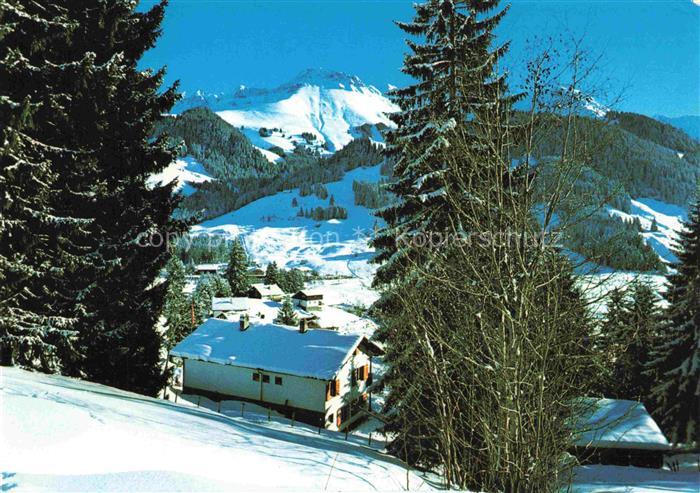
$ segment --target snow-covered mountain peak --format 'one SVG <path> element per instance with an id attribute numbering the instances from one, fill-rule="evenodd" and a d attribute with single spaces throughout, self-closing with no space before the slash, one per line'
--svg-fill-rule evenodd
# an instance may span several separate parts
<path id="1" fill-rule="evenodd" d="M 301 72 L 289 82 L 285 86 L 316 86 L 323 89 L 335 89 L 360 90 L 364 88 L 379 92 L 376 88 L 367 85 L 357 76 L 338 71 L 334 71 L 321 68 L 308 68 Z"/>
<path id="2" fill-rule="evenodd" d="M 227 95 L 196 93 L 183 99 L 173 111 L 178 113 L 197 106 L 207 106 L 229 123 L 242 129 L 254 145 L 266 150 L 274 146 L 290 152 L 297 145 L 311 145 L 331 152 L 341 148 L 362 133 L 369 133 L 377 140 L 382 140 L 378 131 L 366 129 L 375 126 L 383 127 L 393 125 L 386 114 L 398 111 L 397 107 L 375 87 L 364 83 L 359 77 L 341 72 L 317 68 L 311 68 L 303 71 L 288 82 L 273 88 L 254 88 L 241 85 L 238 89 Z"/>

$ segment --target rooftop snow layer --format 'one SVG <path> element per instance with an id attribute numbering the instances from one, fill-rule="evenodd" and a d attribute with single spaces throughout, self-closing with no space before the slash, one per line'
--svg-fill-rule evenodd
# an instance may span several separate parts
<path id="1" fill-rule="evenodd" d="M 595 402 L 591 411 L 587 417 L 583 419 L 580 428 L 584 430 L 576 442 L 578 446 L 590 446 L 608 448 L 625 448 L 666 450 L 671 448 L 668 441 L 642 403 L 634 401 L 613 399 L 600 399 Z"/>
<path id="2" fill-rule="evenodd" d="M 250 306 L 249 299 L 244 297 L 213 297 L 212 300 L 212 310 L 217 311 L 243 311 L 248 310 Z"/>
<path id="3" fill-rule="evenodd" d="M 170 354 L 174 356 L 255 369 L 260 368 L 274 372 L 326 380 L 332 379 L 351 353 L 364 338 L 359 335 L 345 335 L 329 330 L 309 330 L 305 333 L 300 333 L 298 329 L 274 324 L 264 324 L 252 323 L 247 330 L 241 332 L 238 322 L 234 322 L 215 319 L 208 319 L 191 334 L 171 350 Z"/>

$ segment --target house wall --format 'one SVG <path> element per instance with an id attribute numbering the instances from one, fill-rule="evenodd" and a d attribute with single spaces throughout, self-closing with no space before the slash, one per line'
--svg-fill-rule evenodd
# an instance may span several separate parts
<path id="1" fill-rule="evenodd" d="M 352 401 L 357 401 L 366 391 L 368 386 L 366 381 L 358 381 L 354 389 L 352 386 L 352 373 L 355 368 L 359 368 L 370 363 L 370 359 L 368 355 L 358 350 L 344 365 L 338 373 L 337 377 L 340 381 L 340 394 L 326 401 L 325 411 L 326 417 L 326 428 L 333 430 L 344 429 L 347 425 L 351 423 L 362 405 L 358 402 L 350 403 Z M 337 416 L 341 409 L 344 405 L 350 405 L 350 419 L 341 423 L 340 428 L 337 424 Z M 329 417 L 333 419 L 330 422 Z"/>
<path id="2" fill-rule="evenodd" d="M 184 359 L 184 386 L 194 390 L 198 389 L 210 392 L 262 402 L 320 412 L 325 412 L 326 381 L 289 375 L 266 371 L 257 370 L 190 359 Z M 257 372 L 270 377 L 269 383 L 264 383 L 262 376 L 259 381 L 254 381 L 252 375 Z M 282 385 L 275 385 L 275 376 L 282 378 Z"/>
<path id="3" fill-rule="evenodd" d="M 323 302 L 322 300 L 314 300 L 294 299 L 295 304 L 305 310 L 314 310 L 321 309 Z"/>
<path id="4" fill-rule="evenodd" d="M 222 395 L 274 406 L 279 411 L 284 412 L 285 408 L 310 411 L 308 413 L 296 412 L 297 419 L 315 426 L 323 419 L 326 428 L 333 430 L 342 430 L 360 416 L 359 411 L 365 404 L 361 399 L 368 386 L 367 381 L 357 381 L 356 387 L 352 387 L 352 374 L 354 370 L 370 363 L 369 356 L 358 350 L 342 367 L 336 377 L 340 383 L 339 394 L 327 399 L 327 387 L 330 381 L 302 377 L 261 370 L 257 370 L 184 358 L 183 386 L 187 393 L 200 393 L 204 395 Z M 349 415 L 338 427 L 337 418 L 344 405 L 349 407 Z M 254 381 L 252 376 L 256 372 L 261 374 L 260 381 Z M 275 376 L 282 377 L 282 385 L 275 385 Z M 270 377 L 269 383 L 263 383 L 262 374 Z"/>

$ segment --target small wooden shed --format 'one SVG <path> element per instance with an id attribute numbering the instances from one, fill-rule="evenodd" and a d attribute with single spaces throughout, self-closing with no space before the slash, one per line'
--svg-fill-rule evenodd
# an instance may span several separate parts
<path id="1" fill-rule="evenodd" d="M 582 464 L 595 464 L 659 468 L 663 466 L 664 453 L 670 450 L 671 446 L 659 427 L 642 403 L 636 401 L 613 399 L 586 399 L 583 406 L 585 410 L 577 425 L 577 435 L 575 445 L 572 452 Z"/>

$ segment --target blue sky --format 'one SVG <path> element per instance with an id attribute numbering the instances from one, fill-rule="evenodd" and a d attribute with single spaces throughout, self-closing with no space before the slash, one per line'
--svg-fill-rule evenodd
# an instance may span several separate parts
<path id="1" fill-rule="evenodd" d="M 413 12 L 411 0 L 170 0 L 161 36 L 156 47 L 147 53 L 142 61 L 144 67 L 168 66 L 167 82 L 180 79 L 182 90 L 230 91 L 242 84 L 252 87 L 269 87 L 285 82 L 305 68 L 320 67 L 354 74 L 383 90 L 390 84 L 400 86 L 410 82 L 399 72 L 405 47 L 403 34 L 391 20 L 409 20 Z M 604 55 L 599 72 L 606 79 L 610 94 L 623 94 L 617 108 L 651 115 L 658 114 L 677 116 L 689 114 L 700 115 L 700 8 L 690 0 L 568 0 L 511 0 L 511 9 L 499 29 L 499 39 L 513 41 L 506 65 L 515 73 L 528 55 L 527 42 L 535 36 L 566 32 L 576 36 L 585 35 L 585 43 L 590 52 Z M 147 8 L 153 1 L 143 0 L 139 8 Z"/>

